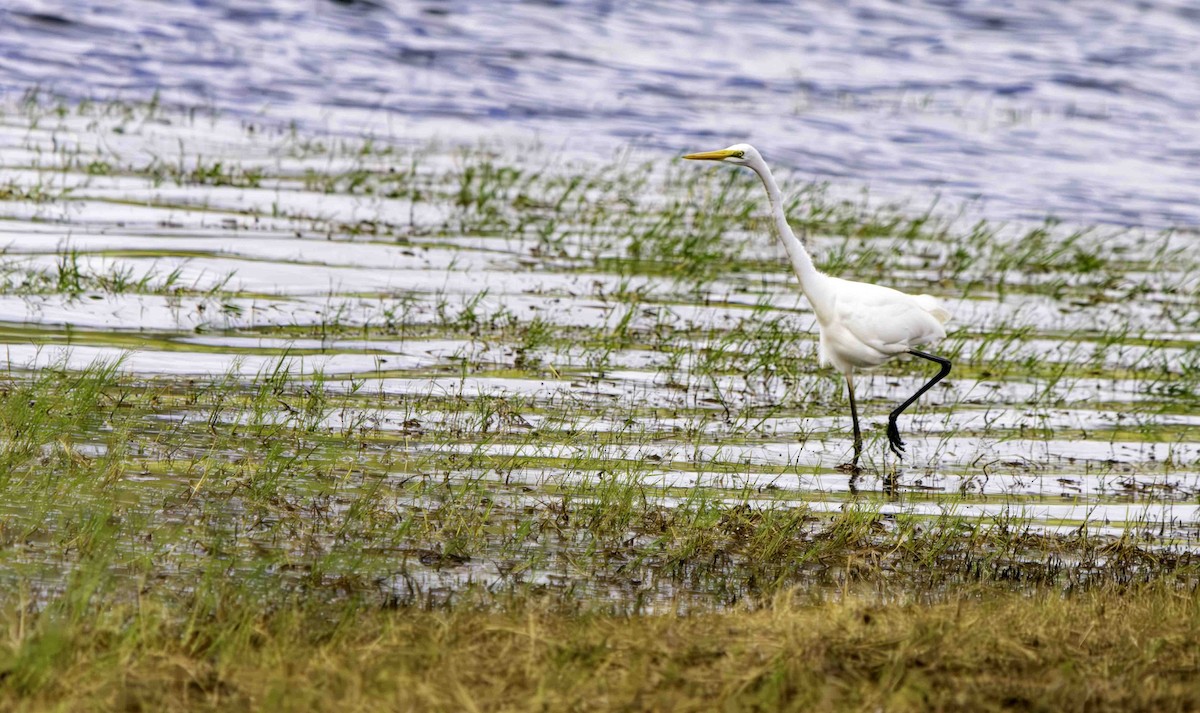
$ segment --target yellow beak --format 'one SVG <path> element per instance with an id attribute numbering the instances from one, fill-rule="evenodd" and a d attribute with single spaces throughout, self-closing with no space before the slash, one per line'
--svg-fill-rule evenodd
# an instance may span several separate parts
<path id="1" fill-rule="evenodd" d="M 722 160 L 738 153 L 732 150 L 719 150 L 715 151 L 689 154 L 682 157 L 683 159 L 694 160 Z"/>

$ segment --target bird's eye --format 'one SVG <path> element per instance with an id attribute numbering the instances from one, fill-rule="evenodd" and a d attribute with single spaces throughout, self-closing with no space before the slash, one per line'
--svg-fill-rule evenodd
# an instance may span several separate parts
<path id="1" fill-rule="evenodd" d="M 738 158 L 744 158 L 745 152 L 743 151 L 737 151 L 734 155 Z"/>

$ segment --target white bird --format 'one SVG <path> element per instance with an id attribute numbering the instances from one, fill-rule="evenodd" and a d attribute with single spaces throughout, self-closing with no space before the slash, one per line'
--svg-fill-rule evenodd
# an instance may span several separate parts
<path id="1" fill-rule="evenodd" d="M 902 355 L 913 355 L 940 364 L 940 372 L 889 414 L 887 433 L 891 450 L 899 457 L 903 457 L 904 444 L 898 430 L 897 419 L 906 408 L 949 373 L 952 364 L 948 359 L 919 351 L 915 347 L 933 344 L 946 336 L 944 325 L 951 315 L 930 294 L 911 295 L 886 287 L 829 276 L 817 270 L 804 244 L 792 231 L 783 209 L 782 194 L 767 165 L 755 148 L 747 144 L 736 144 L 722 150 L 684 155 L 683 159 L 720 161 L 750 168 L 758 175 L 766 189 L 777 233 L 788 255 L 801 287 L 818 320 L 821 364 L 830 364 L 845 375 L 852 417 L 855 455 L 850 467 L 857 473 L 862 441 L 855 399 L 853 375 L 855 369 L 871 369 Z"/>

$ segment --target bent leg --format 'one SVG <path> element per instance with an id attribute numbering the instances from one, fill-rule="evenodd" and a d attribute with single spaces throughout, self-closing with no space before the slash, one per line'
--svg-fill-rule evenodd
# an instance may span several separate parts
<path id="1" fill-rule="evenodd" d="M 909 350 L 909 354 L 929 360 L 939 364 L 941 368 L 938 374 L 933 377 L 914 394 L 890 413 L 887 433 L 891 449 L 898 457 L 903 458 L 904 444 L 900 436 L 897 423 L 897 419 L 902 412 L 933 386 L 945 377 L 951 371 L 951 362 L 947 359 L 915 350 Z"/>

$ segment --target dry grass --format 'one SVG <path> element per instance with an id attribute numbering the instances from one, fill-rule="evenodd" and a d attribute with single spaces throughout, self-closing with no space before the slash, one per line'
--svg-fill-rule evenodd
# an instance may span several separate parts
<path id="1" fill-rule="evenodd" d="M 448 711 L 641 710 L 946 710 L 1145 711 L 1193 710 L 1200 706 L 1200 597 L 1153 583 L 1133 590 L 1097 590 L 1069 597 L 1047 592 L 1024 595 L 983 590 L 957 591 L 932 604 L 887 601 L 877 593 L 848 594 L 835 600 L 807 601 L 805 593 L 789 592 L 758 609 L 689 616 L 619 616 L 563 610 L 528 600 L 491 612 L 460 607 L 441 611 L 361 609 L 333 623 L 296 603 L 268 613 L 232 605 L 204 620 L 170 621 L 166 608 L 147 603 L 109 609 L 70 624 L 52 617 L 25 619 L 9 613 L 3 623 L 4 686 L 0 687 L 0 706 L 7 710 L 444 710 Z"/>

